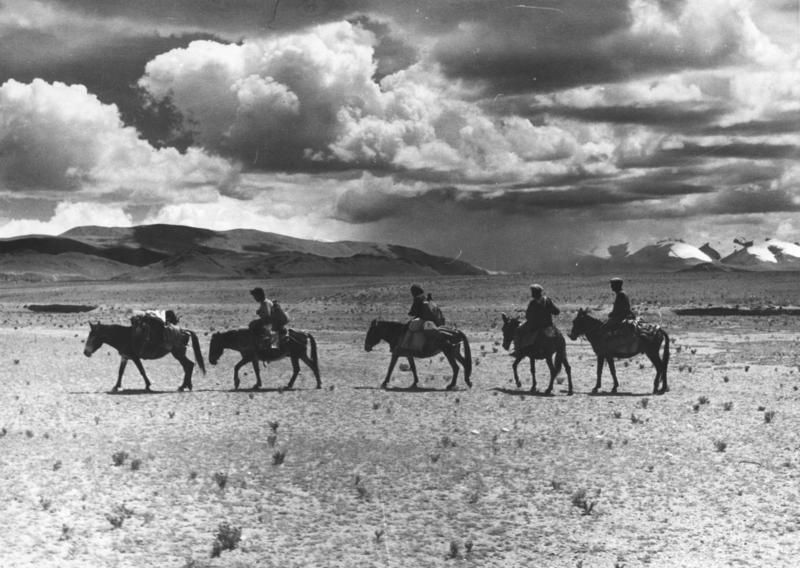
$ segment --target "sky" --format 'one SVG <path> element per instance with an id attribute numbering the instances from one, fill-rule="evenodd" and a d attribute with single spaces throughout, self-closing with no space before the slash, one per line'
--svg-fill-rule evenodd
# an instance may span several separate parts
<path id="1" fill-rule="evenodd" d="M 0 0 L 0 237 L 60 233 L 74 226 L 174 223 L 220 230 L 247 228 L 321 240 L 361 240 L 401 244 L 468 261 L 493 270 L 545 270 L 569 263 L 576 253 L 604 254 L 609 245 L 629 242 L 632 249 L 671 237 L 732 250 L 734 238 L 800 241 L 800 0 L 137 0 Z"/>

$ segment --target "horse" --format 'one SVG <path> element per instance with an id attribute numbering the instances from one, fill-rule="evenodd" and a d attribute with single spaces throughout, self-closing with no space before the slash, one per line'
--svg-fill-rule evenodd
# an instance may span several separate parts
<path id="1" fill-rule="evenodd" d="M 386 377 L 382 383 L 380 388 L 386 388 L 394 368 L 399 357 L 403 356 L 407 358 L 414 380 L 411 388 L 416 388 L 418 384 L 418 376 L 414 358 L 428 358 L 440 353 L 446 357 L 452 368 L 453 372 L 452 380 L 447 386 L 447 391 L 455 388 L 459 369 L 457 362 L 461 364 L 464 369 L 464 379 L 468 387 L 472 386 L 470 379 L 472 368 L 471 352 L 469 342 L 464 333 L 459 330 L 443 327 L 426 332 L 426 344 L 423 353 L 417 353 L 411 350 L 400 347 L 401 342 L 408 328 L 408 323 L 389 321 L 383 321 L 376 319 L 371 322 L 365 338 L 365 351 L 369 352 L 381 341 L 385 341 L 390 345 L 391 359 Z M 460 353 L 460 344 L 464 344 L 464 355 Z"/>
<path id="2" fill-rule="evenodd" d="M 592 393 L 597 393 L 601 386 L 601 378 L 604 362 L 607 362 L 614 382 L 612 393 L 617 393 L 618 384 L 614 362 L 614 358 L 629 358 L 642 353 L 646 354 L 656 369 L 653 390 L 653 394 L 662 394 L 668 391 L 667 378 L 667 372 L 670 355 L 670 337 L 660 326 L 656 327 L 652 339 L 636 333 L 625 336 L 613 335 L 602 321 L 591 316 L 587 309 L 579 309 L 572 326 L 569 336 L 573 341 L 583 334 L 588 339 L 597 357 L 597 381 Z M 663 355 L 659 354 L 662 342 L 664 346 Z"/>
<path id="3" fill-rule="evenodd" d="M 203 374 L 206 372 L 198 338 L 194 332 L 184 329 L 179 330 L 180 340 L 172 345 L 163 344 L 146 346 L 146 348 L 137 350 L 134 346 L 134 327 L 112 324 L 102 324 L 98 322 L 90 322 L 90 331 L 85 343 L 84 356 L 91 357 L 104 343 L 116 349 L 121 358 L 118 374 L 118 379 L 111 392 L 117 392 L 121 387 L 121 382 L 128 360 L 133 361 L 145 381 L 145 391 L 150 391 L 151 384 L 145 372 L 141 359 L 159 359 L 170 353 L 181 363 L 184 371 L 183 383 L 179 386 L 178 391 L 192 390 L 192 374 L 195 364 L 185 354 L 190 340 L 195 358 Z"/>
<path id="4" fill-rule="evenodd" d="M 249 328 L 241 328 L 233 330 L 214 333 L 211 338 L 209 350 L 209 362 L 215 366 L 225 349 L 230 349 L 240 352 L 241 358 L 234 368 L 234 388 L 238 391 L 240 384 L 238 373 L 241 367 L 248 363 L 252 363 L 256 378 L 256 383 L 253 388 L 259 390 L 262 386 L 259 365 L 259 361 L 274 362 L 289 355 L 293 369 L 293 374 L 286 388 L 291 390 L 300 371 L 299 361 L 302 360 L 314 373 L 316 380 L 316 388 L 321 388 L 316 341 L 310 333 L 288 329 L 288 338 L 280 349 L 258 349 L 257 340 Z M 310 344 L 310 357 L 306 350 Z"/>
<path id="5" fill-rule="evenodd" d="M 553 388 L 553 384 L 563 365 L 568 379 L 568 395 L 573 395 L 573 386 L 571 374 L 571 368 L 566 357 L 566 341 L 560 331 L 553 326 L 556 334 L 554 338 L 542 337 L 534 344 L 519 348 L 517 344 L 516 333 L 520 325 L 520 317 L 509 317 L 504 313 L 502 314 L 503 324 L 502 330 L 503 336 L 503 349 L 508 350 L 512 342 L 514 343 L 514 359 L 512 367 L 517 388 L 522 387 L 517 371 L 517 367 L 521 360 L 528 356 L 530 361 L 532 384 L 530 392 L 536 393 L 535 359 L 544 359 L 550 371 L 550 383 L 544 394 L 550 394 Z M 552 357 L 555 353 L 555 366 Z"/>

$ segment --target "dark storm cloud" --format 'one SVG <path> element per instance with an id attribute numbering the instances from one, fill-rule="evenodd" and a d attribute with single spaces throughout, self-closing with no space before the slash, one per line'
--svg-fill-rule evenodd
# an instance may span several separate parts
<path id="1" fill-rule="evenodd" d="M 181 121 L 166 105 L 147 107 L 135 82 L 143 75 L 146 63 L 160 53 L 185 46 L 196 39 L 215 39 L 205 34 L 190 34 L 178 36 L 143 35 L 139 36 L 110 36 L 99 38 L 89 47 L 64 47 L 71 45 L 55 33 L 32 30 L 18 30 L 0 37 L 0 84 L 12 78 L 24 83 L 39 78 L 49 82 L 83 85 L 103 103 L 118 105 L 123 122 L 136 127 L 144 138 L 157 145 L 177 142 L 171 138 L 173 127 Z"/>
<path id="2" fill-rule="evenodd" d="M 683 132 L 695 131 L 713 123 L 728 111 L 720 106 L 713 108 L 693 108 L 688 105 L 674 104 L 667 104 L 646 106 L 626 105 L 580 108 L 559 106 L 545 107 L 534 107 L 530 109 L 530 115 L 555 115 L 591 123 L 600 122 L 615 124 L 632 124 L 656 127 L 662 130 Z"/>

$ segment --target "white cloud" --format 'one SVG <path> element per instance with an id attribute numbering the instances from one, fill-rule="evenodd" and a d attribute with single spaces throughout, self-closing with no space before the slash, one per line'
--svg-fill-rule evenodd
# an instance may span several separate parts
<path id="1" fill-rule="evenodd" d="M 110 206 L 88 202 L 62 202 L 57 207 L 51 219 L 44 221 L 29 219 L 13 219 L 0 226 L 0 238 L 31 234 L 56 235 L 78 226 L 95 225 L 113 227 L 132 226 L 132 218 L 119 207 Z"/>
<path id="2" fill-rule="evenodd" d="M 217 157 L 212 157 L 197 149 L 190 149 L 185 155 L 172 148 L 155 149 L 139 137 L 135 129 L 122 125 L 116 106 L 103 104 L 83 86 L 46 82 L 36 78 L 30 85 L 11 80 L 0 86 L 0 181 L 6 190 L 28 192 L 55 191 L 70 191 L 88 195 L 117 194 L 122 201 L 127 199 L 167 201 L 210 192 L 231 183 L 235 179 L 236 171 L 227 161 Z"/>

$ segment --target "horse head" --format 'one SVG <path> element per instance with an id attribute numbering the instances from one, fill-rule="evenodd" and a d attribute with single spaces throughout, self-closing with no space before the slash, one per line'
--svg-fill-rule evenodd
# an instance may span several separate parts
<path id="1" fill-rule="evenodd" d="M 568 335 L 571 340 L 576 340 L 581 335 L 585 334 L 588 328 L 587 325 L 591 319 L 588 308 L 579 308 L 575 318 L 573 319 L 572 327 Z"/>
<path id="2" fill-rule="evenodd" d="M 222 344 L 221 338 L 218 332 L 212 334 L 210 342 L 208 360 L 212 365 L 216 365 L 224 350 L 224 346 Z"/>
<path id="3" fill-rule="evenodd" d="M 83 354 L 87 357 L 91 357 L 93 353 L 99 349 L 102 345 L 103 341 L 99 334 L 100 325 L 99 321 L 95 322 L 89 322 L 90 327 L 90 331 L 85 343 Z"/>
<path id="4" fill-rule="evenodd" d="M 513 340 L 520 323 L 519 317 L 510 317 L 503 313 L 502 312 L 503 325 L 502 329 L 503 339 L 503 349 L 508 350 Z"/>
<path id="5" fill-rule="evenodd" d="M 379 326 L 380 318 L 372 320 L 372 321 L 366 335 L 365 340 L 364 348 L 366 352 L 370 352 L 382 339 L 381 335 L 379 331 Z"/>

